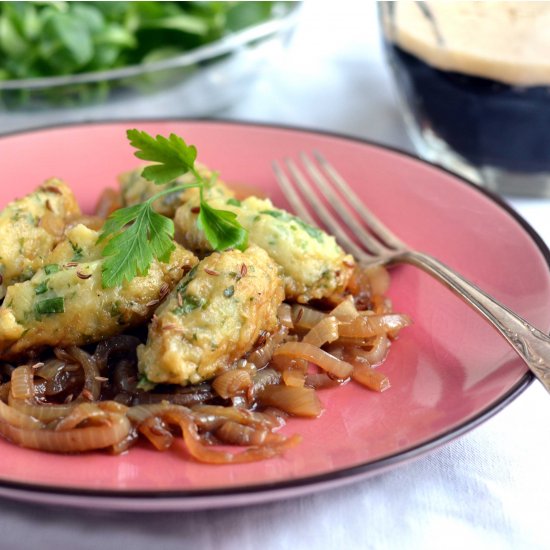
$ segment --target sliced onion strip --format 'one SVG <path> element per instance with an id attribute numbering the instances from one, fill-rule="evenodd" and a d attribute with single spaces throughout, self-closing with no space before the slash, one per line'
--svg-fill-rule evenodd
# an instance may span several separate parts
<path id="1" fill-rule="evenodd" d="M 325 315 L 327 314 L 307 306 L 294 304 L 292 307 L 292 319 L 295 327 L 301 329 L 310 329 L 327 316 Z"/>
<path id="2" fill-rule="evenodd" d="M 316 365 L 340 379 L 344 379 L 349 377 L 353 369 L 352 365 L 344 361 L 338 359 L 319 348 L 307 343 L 299 342 L 288 342 L 280 346 L 275 352 L 274 356 L 283 355 L 304 359 Z"/>
<path id="3" fill-rule="evenodd" d="M 140 424 L 138 429 L 140 433 L 146 437 L 156 450 L 161 451 L 165 451 L 173 445 L 174 437 L 164 422 L 158 416 L 149 416 Z"/>
<path id="4" fill-rule="evenodd" d="M 212 387 L 218 394 L 222 398 L 227 399 L 242 394 L 252 386 L 252 379 L 249 372 L 243 369 L 234 369 L 232 370 L 226 371 L 217 376 L 212 383 Z"/>
<path id="5" fill-rule="evenodd" d="M 324 372 L 320 372 L 318 373 L 310 373 L 306 375 L 305 381 L 305 385 L 312 388 L 317 389 L 322 389 L 333 388 L 341 385 L 341 382 L 332 378 Z"/>
<path id="6" fill-rule="evenodd" d="M 66 351 L 67 354 L 81 364 L 85 375 L 84 389 L 90 392 L 94 400 L 98 400 L 101 389 L 101 383 L 98 379 L 100 372 L 96 362 L 93 357 L 77 346 L 70 346 Z"/>
<path id="7" fill-rule="evenodd" d="M 352 379 L 372 390 L 380 392 L 384 391 L 390 388 L 389 378 L 381 372 L 366 364 L 358 364 L 353 368 Z"/>
<path id="8" fill-rule="evenodd" d="M 180 426 L 186 447 L 191 456 L 199 461 L 212 464 L 245 463 L 273 457 L 280 454 L 285 450 L 299 443 L 301 439 L 299 436 L 294 435 L 286 439 L 282 444 L 269 446 L 255 447 L 251 447 L 239 453 L 231 453 L 223 450 L 213 449 L 207 446 L 203 443 L 195 425 L 190 417 L 184 414 L 170 411 L 162 415 L 165 420 L 176 423 Z"/>
<path id="9" fill-rule="evenodd" d="M 359 361 L 363 361 L 372 366 L 380 365 L 385 360 L 391 345 L 390 339 L 385 335 L 381 335 L 373 339 L 373 344 L 370 350 L 366 350 L 361 348 L 355 348 L 354 351 L 350 350 L 350 355 L 354 355 Z M 348 360 L 353 363 L 349 358 L 348 356 Z"/>
<path id="10" fill-rule="evenodd" d="M 282 377 L 285 385 L 293 387 L 303 387 L 305 383 L 305 379 L 306 373 L 302 370 L 291 369 L 287 369 L 282 372 Z"/>
<path id="11" fill-rule="evenodd" d="M 271 432 L 264 428 L 255 428 L 247 426 L 231 421 L 225 421 L 215 432 L 216 437 L 222 442 L 226 444 L 244 446 L 259 445 L 263 445 Z M 284 436 L 279 436 L 280 441 L 284 440 Z"/>
<path id="12" fill-rule="evenodd" d="M 335 317 L 338 321 L 345 322 L 350 322 L 358 316 L 358 312 L 353 302 L 353 299 L 350 298 L 343 301 L 334 308 L 330 313 L 330 315 Z"/>
<path id="13" fill-rule="evenodd" d="M 47 423 L 51 421 L 67 415 L 77 403 L 73 402 L 69 404 L 62 404 L 58 405 L 54 404 L 39 404 L 31 402 L 13 399 L 10 394 L 8 404 L 22 413 L 36 418 L 43 422 Z"/>
<path id="14" fill-rule="evenodd" d="M 309 331 L 302 340 L 302 342 L 318 347 L 320 347 L 327 343 L 330 343 L 338 339 L 339 335 L 339 322 L 335 316 L 330 315 L 324 318 L 313 327 Z"/>
<path id="15" fill-rule="evenodd" d="M 10 395 L 17 400 L 24 400 L 34 398 L 33 370 L 29 365 L 25 365 L 15 368 L 11 377 L 11 384 Z"/>
<path id="16" fill-rule="evenodd" d="M 411 321 L 408 316 L 401 314 L 387 314 L 385 315 L 364 315 L 360 316 L 348 323 L 341 323 L 339 327 L 339 333 L 341 337 L 357 339 L 366 338 L 390 333 L 395 336 L 402 328 L 410 325 Z"/>
<path id="17" fill-rule="evenodd" d="M 279 307 L 277 312 L 277 316 L 279 320 L 280 324 L 290 329 L 294 328 L 293 327 L 292 314 L 292 310 L 290 305 L 286 303 L 282 303 Z"/>
<path id="18" fill-rule="evenodd" d="M 259 401 L 264 405 L 275 407 L 295 416 L 316 418 L 322 413 L 323 409 L 322 405 L 314 389 L 305 387 L 295 387 L 280 385 L 267 386 L 258 397 Z"/>
<path id="19" fill-rule="evenodd" d="M 281 426 L 279 421 L 271 415 L 259 412 L 255 412 L 244 409 L 211 405 L 199 405 L 192 408 L 193 416 L 200 427 L 208 430 L 212 430 L 223 422 L 228 421 L 234 421 L 241 424 L 256 427 L 266 427 L 273 428 Z"/>
<path id="20" fill-rule="evenodd" d="M 115 445 L 127 436 L 131 427 L 130 423 L 125 415 L 109 414 L 109 424 L 98 426 L 94 426 L 63 431 L 21 429 L 0 420 L 0 435 L 23 447 L 61 453 L 70 452 L 81 452 L 104 448 Z"/>
<path id="21" fill-rule="evenodd" d="M 19 428 L 30 429 L 39 429 L 44 428 L 44 424 L 34 417 L 27 415 L 8 405 L 1 401 L 0 402 L 0 420 Z"/>
<path id="22" fill-rule="evenodd" d="M 284 326 L 279 331 L 272 335 L 268 335 L 264 344 L 256 349 L 248 356 L 247 361 L 252 364 L 258 369 L 261 369 L 267 365 L 271 359 L 274 351 L 279 344 L 286 338 L 288 331 Z"/>
<path id="23" fill-rule="evenodd" d="M 3 384 L 0 384 L 0 400 L 7 402 L 8 398 L 10 394 L 11 386 L 11 381 L 9 381 Z"/>
<path id="24" fill-rule="evenodd" d="M 64 417 L 56 424 L 55 429 L 57 431 L 63 431 L 75 429 L 82 423 L 89 420 L 102 421 L 101 423 L 108 421 L 108 413 L 98 407 L 98 405 L 94 403 L 80 403 L 73 408 L 68 415 Z"/>

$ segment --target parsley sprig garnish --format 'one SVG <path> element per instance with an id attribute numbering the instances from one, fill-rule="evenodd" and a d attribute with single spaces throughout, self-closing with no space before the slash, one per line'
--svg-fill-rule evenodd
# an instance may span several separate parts
<path id="1" fill-rule="evenodd" d="M 238 223 L 236 215 L 232 212 L 213 208 L 205 201 L 203 190 L 208 183 L 199 172 L 195 166 L 197 151 L 194 146 L 186 144 L 182 138 L 172 133 L 168 138 L 157 134 L 155 138 L 143 131 L 132 129 L 127 131 L 127 136 L 132 146 L 137 149 L 135 156 L 141 159 L 157 163 L 145 167 L 141 173 L 144 178 L 158 185 L 163 185 L 171 182 L 178 177 L 189 172 L 195 176 L 195 182 L 181 185 L 162 190 L 142 203 L 117 210 L 110 215 L 100 233 L 99 242 L 109 239 L 103 251 L 104 261 L 102 273 L 102 283 L 104 287 L 118 286 L 138 275 L 145 275 L 154 259 L 167 263 L 174 248 L 174 225 L 172 220 L 156 212 L 153 208 L 153 203 L 162 196 L 194 187 L 200 187 L 200 210 L 198 218 L 198 225 L 215 251 L 230 248 L 246 249 L 249 233 Z"/>

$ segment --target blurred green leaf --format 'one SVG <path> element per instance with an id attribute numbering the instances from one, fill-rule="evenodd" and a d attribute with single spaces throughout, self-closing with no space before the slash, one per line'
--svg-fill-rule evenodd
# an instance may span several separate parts
<path id="1" fill-rule="evenodd" d="M 0 45 L 6 55 L 12 56 L 17 58 L 23 56 L 27 50 L 28 44 L 24 38 L 19 33 L 14 22 L 14 18 L 10 18 L 7 16 L 0 17 Z"/>
<path id="2" fill-rule="evenodd" d="M 196 16 L 183 14 L 167 18 L 161 18 L 143 22 L 142 28 L 157 29 L 169 29 L 200 35 L 204 35 L 208 32 L 209 26 L 207 21 Z"/>
<path id="3" fill-rule="evenodd" d="M 295 3 L 274 1 L 258 2 L 217 1 L 211 2 L 198 1 L 188 2 L 164 1 L 115 2 L 47 1 L 1 1 L 0 6 L 0 80 L 37 78 L 107 70 L 124 66 L 156 61 L 178 55 L 221 38 L 226 35 L 270 19 L 283 5 L 283 11 L 293 9 Z M 60 92 L 59 102 L 70 103 L 86 96 L 86 85 L 79 85 L 66 92 Z M 2 92 L 1 103 L 6 101 L 6 94 L 23 101 L 29 94 Z M 102 96 L 109 91 L 110 83 L 102 84 L 99 94 L 91 93 L 90 98 Z M 166 78 L 159 74 L 148 75 L 146 79 Z M 56 94 L 54 90 L 32 93 L 45 95 Z M 185 71 L 192 71 L 193 67 L 186 67 Z"/>
<path id="4" fill-rule="evenodd" d="M 59 70 L 60 74 L 68 74 L 82 67 L 93 58 L 93 46 L 90 32 L 86 24 L 79 19 L 65 13 L 51 12 L 45 24 L 43 31 L 43 39 L 40 50 L 43 59 L 48 60 L 49 64 Z"/>
<path id="5" fill-rule="evenodd" d="M 237 31 L 247 27 L 269 19 L 272 9 L 272 2 L 237 2 L 229 8 L 226 17 L 226 28 L 232 31 Z"/>
<path id="6" fill-rule="evenodd" d="M 75 3 L 71 3 L 69 14 L 87 26 L 91 33 L 100 33 L 106 24 L 105 19 L 101 11 L 97 8 L 86 3 L 73 2 Z"/>

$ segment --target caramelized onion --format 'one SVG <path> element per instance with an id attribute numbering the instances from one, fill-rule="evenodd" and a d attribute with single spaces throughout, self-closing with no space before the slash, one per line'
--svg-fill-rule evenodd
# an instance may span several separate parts
<path id="1" fill-rule="evenodd" d="M 233 421 L 225 421 L 215 432 L 215 434 L 218 439 L 224 443 L 228 444 L 244 446 L 256 445 L 261 445 L 265 443 L 268 437 L 271 432 L 267 429 L 263 428 L 255 428 L 237 423 Z M 280 440 L 284 439 L 281 435 Z"/>
<path id="2" fill-rule="evenodd" d="M 82 367 L 84 371 L 85 380 L 84 383 L 84 390 L 89 392 L 94 400 L 98 400 L 101 389 L 101 384 L 98 378 L 100 374 L 97 364 L 93 357 L 77 346 L 71 346 L 65 350 L 69 357 L 70 357 L 77 361 Z"/>
<path id="3" fill-rule="evenodd" d="M 228 407 L 210 406 L 200 406 L 192 409 L 166 404 L 161 405 L 132 407 L 128 412 L 128 416 L 133 422 L 138 424 L 139 431 L 159 450 L 164 450 L 172 444 L 172 435 L 166 424 L 177 424 L 182 430 L 187 447 L 193 457 L 202 462 L 216 463 L 248 462 L 276 455 L 298 442 L 297 438 L 288 438 L 274 434 L 272 430 L 282 426 L 280 419 L 264 413 L 257 413 Z M 252 448 L 237 455 L 227 452 L 208 449 L 198 433 L 197 425 L 203 429 L 214 430 L 225 443 L 244 445 L 256 445 L 260 439 L 267 445 L 274 446 L 261 449 Z"/>
<path id="4" fill-rule="evenodd" d="M 295 387 L 303 387 L 305 382 L 305 378 L 306 374 L 303 370 L 295 369 L 287 369 L 282 372 L 282 377 L 285 385 Z"/>
<path id="5" fill-rule="evenodd" d="M 282 325 L 289 329 L 293 328 L 292 314 L 292 310 L 290 305 L 286 303 L 282 303 L 279 307 L 277 312 L 277 316 L 281 325 Z"/>
<path id="6" fill-rule="evenodd" d="M 33 370 L 29 365 L 24 365 L 16 368 L 12 373 L 10 395 L 17 400 L 24 400 L 33 398 L 34 396 L 33 376 L 34 376 Z"/>
<path id="7" fill-rule="evenodd" d="M 0 400 L 7 402 L 9 394 L 10 394 L 11 386 L 11 381 L 3 384 L 0 384 Z"/>
<path id="8" fill-rule="evenodd" d="M 138 434 L 136 430 L 132 428 L 130 428 L 129 432 L 124 438 L 112 445 L 106 448 L 106 451 L 114 455 L 120 454 L 126 451 L 135 443 L 138 438 Z"/>
<path id="9" fill-rule="evenodd" d="M 318 347 L 320 347 L 327 343 L 330 343 L 338 339 L 339 333 L 338 329 L 339 325 L 337 318 L 331 315 L 324 318 L 311 328 L 309 332 L 303 337 L 302 342 Z"/>
<path id="10" fill-rule="evenodd" d="M 323 407 L 314 389 L 305 387 L 294 387 L 279 385 L 273 385 L 265 387 L 258 397 L 259 401 L 265 405 L 276 407 L 294 416 L 313 417 L 317 417 L 321 414 Z"/>
<path id="11" fill-rule="evenodd" d="M 241 394 L 251 387 L 252 383 L 252 379 L 249 372 L 243 369 L 234 369 L 232 370 L 226 371 L 216 377 L 212 383 L 213 388 L 222 398 L 226 399 Z"/>
<path id="12" fill-rule="evenodd" d="M 136 348 L 141 342 L 137 337 L 129 335 L 117 335 L 101 342 L 97 346 L 95 351 L 92 357 L 96 364 L 98 369 L 102 372 L 106 369 L 111 355 L 116 354 L 121 354 L 127 359 L 130 357 L 135 357 Z"/>
<path id="13" fill-rule="evenodd" d="M 165 403 L 154 404 L 140 405 L 134 406 L 129 408 L 127 412 L 127 416 L 133 424 L 138 425 L 147 419 L 151 417 L 159 414 L 164 411 L 168 409 L 173 405 L 170 404 L 165 402 Z"/>
<path id="14" fill-rule="evenodd" d="M 253 397 L 265 387 L 265 386 L 279 383 L 281 379 L 281 374 L 277 371 L 272 368 L 268 367 L 258 371 L 253 377 L 253 384 L 249 392 L 249 396 Z"/>
<path id="15" fill-rule="evenodd" d="M 174 437 L 163 420 L 156 416 L 150 416 L 139 424 L 138 430 L 143 435 L 144 435 L 155 448 L 160 451 L 165 451 L 173 445 Z"/>
<path id="16" fill-rule="evenodd" d="M 41 367 L 35 369 L 34 375 L 44 380 L 42 384 L 39 383 L 35 384 L 35 395 L 46 398 L 52 396 L 75 394 L 79 391 L 82 386 L 81 368 L 76 364 L 67 363 L 56 359 L 47 360 Z"/>
<path id="17" fill-rule="evenodd" d="M 310 329 L 326 317 L 326 313 L 307 306 L 294 304 L 292 307 L 292 320 L 295 327 L 302 329 Z"/>
<path id="18" fill-rule="evenodd" d="M 47 423 L 51 421 L 67 415 L 77 403 L 63 404 L 58 405 L 49 403 L 43 404 L 39 404 L 22 400 L 12 399 L 11 394 L 8 403 L 9 405 L 26 415 L 32 416 L 43 422 Z"/>
<path id="19" fill-rule="evenodd" d="M 348 323 L 341 323 L 339 326 L 339 333 L 342 338 L 361 339 L 369 338 L 375 336 L 388 334 L 389 333 L 393 335 L 398 333 L 401 329 L 409 325 L 411 321 L 408 316 L 400 314 L 387 314 L 385 315 L 362 315 L 357 317 L 352 321 Z"/>
<path id="20" fill-rule="evenodd" d="M 112 380 L 115 391 L 132 393 L 136 391 L 138 383 L 138 373 L 135 361 L 123 359 L 118 361 L 112 372 Z M 98 368 L 100 363 L 98 361 Z"/>
<path id="21" fill-rule="evenodd" d="M 96 403 L 101 410 L 113 413 L 124 414 L 128 413 L 129 407 L 117 402 L 110 400 L 107 401 L 101 401 Z"/>
<path id="22" fill-rule="evenodd" d="M 80 403 L 73 408 L 68 415 L 62 418 L 55 426 L 55 431 L 60 431 L 71 430 L 75 428 L 85 421 L 93 420 L 95 424 L 99 419 L 100 423 L 106 423 L 108 420 L 108 413 L 101 409 L 97 404 L 91 403 Z"/>
<path id="23" fill-rule="evenodd" d="M 133 404 L 136 405 L 160 404 L 164 402 L 171 404 L 188 407 L 210 401 L 216 396 L 215 392 L 208 388 L 203 387 L 194 391 L 190 391 L 186 393 L 162 393 L 142 392 L 133 398 Z"/>
<path id="24" fill-rule="evenodd" d="M 250 354 L 247 359 L 248 362 L 254 364 L 257 369 L 261 369 L 267 365 L 271 359 L 276 348 L 286 337 L 288 333 L 287 327 L 282 327 L 279 331 L 272 335 L 266 337 L 265 343 L 260 347 L 259 347 Z"/>
<path id="25" fill-rule="evenodd" d="M 308 368 L 308 362 L 304 360 L 295 358 L 290 356 L 280 355 L 275 355 L 272 359 L 270 363 L 270 367 L 274 368 L 278 371 L 282 373 L 287 370 L 298 370 L 303 372 L 307 372 Z M 271 383 L 277 383 L 277 380 L 275 380 Z"/>
<path id="26" fill-rule="evenodd" d="M 304 384 L 315 389 L 320 389 L 333 388 L 342 384 L 338 381 L 323 372 L 318 373 L 307 373 Z"/>
<path id="27" fill-rule="evenodd" d="M 353 367 L 348 363 L 338 359 L 317 347 L 303 342 L 289 342 L 281 345 L 275 352 L 275 355 L 284 355 L 304 359 L 318 366 L 338 378 L 343 379 L 348 378 L 351 374 Z"/>
<path id="28" fill-rule="evenodd" d="M 389 389 L 390 385 L 388 377 L 367 364 L 357 364 L 354 368 L 352 374 L 352 378 L 356 381 L 368 388 L 375 391 L 381 392 Z"/>
<path id="29" fill-rule="evenodd" d="M 94 426 L 62 431 L 27 429 L 19 428 L 0 420 L 0 435 L 23 447 L 61 453 L 68 452 L 81 452 L 104 448 L 115 445 L 127 436 L 131 427 L 130 423 L 125 415 L 109 414 L 109 424 L 98 426 Z"/>
<path id="30" fill-rule="evenodd" d="M 346 299 L 339 304 L 331 311 L 330 315 L 334 316 L 338 321 L 343 322 L 349 322 L 356 318 L 359 314 L 352 299 Z"/>
<path id="31" fill-rule="evenodd" d="M 257 447 L 250 447 L 243 451 L 238 453 L 231 453 L 226 451 L 213 449 L 203 443 L 197 429 L 191 417 L 184 412 L 170 410 L 163 414 L 163 420 L 176 423 L 181 429 L 186 447 L 192 457 L 201 462 L 213 464 L 244 463 L 273 457 L 280 454 L 285 450 L 294 446 L 300 442 L 301 437 L 294 435 L 286 439 L 280 444 Z"/>
<path id="32" fill-rule="evenodd" d="M 56 359 L 52 359 L 47 361 L 35 370 L 34 371 L 35 376 L 41 377 L 46 380 L 51 380 L 58 376 L 60 372 L 70 366 L 78 367 L 75 365 L 70 365 L 63 361 Z"/>
<path id="33" fill-rule="evenodd" d="M 360 362 L 365 362 L 371 366 L 375 366 L 380 364 L 385 360 L 391 344 L 389 338 L 385 335 L 381 335 L 373 339 L 373 343 L 371 349 L 367 351 L 367 350 L 360 348 L 356 348 L 352 351 L 350 349 L 350 355 L 352 355 Z"/>
<path id="34" fill-rule="evenodd" d="M 275 418 L 271 415 L 265 413 L 249 411 L 250 410 L 231 407 L 227 407 L 208 405 L 200 405 L 192 408 L 191 411 L 198 426 L 204 429 L 209 430 L 217 429 L 224 421 L 233 421 L 237 423 L 254 427 L 264 427 L 273 428 L 280 427 L 280 419 Z"/>
<path id="35" fill-rule="evenodd" d="M 27 415 L 8 405 L 1 401 L 0 402 L 0 420 L 19 428 L 30 429 L 39 429 L 44 428 L 44 424 L 34 417 Z"/>

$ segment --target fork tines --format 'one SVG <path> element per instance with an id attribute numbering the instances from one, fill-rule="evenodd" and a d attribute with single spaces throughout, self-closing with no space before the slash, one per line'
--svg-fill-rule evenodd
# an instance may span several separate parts
<path id="1" fill-rule="evenodd" d="M 328 161 L 318 152 L 314 150 L 314 159 L 304 153 L 300 155 L 303 170 L 291 159 L 285 159 L 286 173 L 278 162 L 273 163 L 275 174 L 282 191 L 297 215 L 312 224 L 318 225 L 310 211 L 314 212 L 323 225 L 336 237 L 340 244 L 358 259 L 365 261 L 384 258 L 404 249 L 405 245 L 367 208 L 350 186 Z"/>

